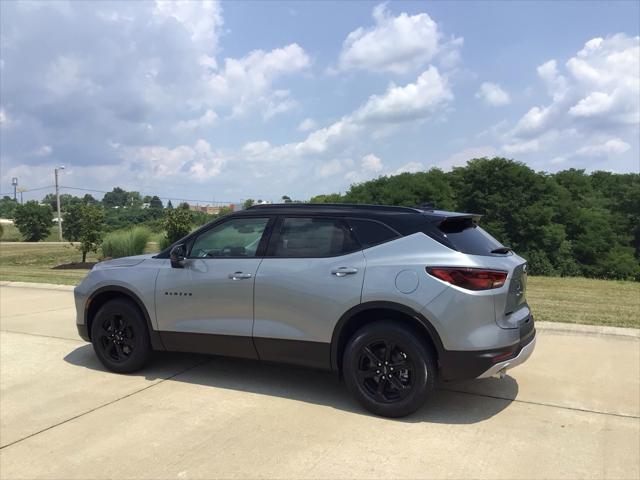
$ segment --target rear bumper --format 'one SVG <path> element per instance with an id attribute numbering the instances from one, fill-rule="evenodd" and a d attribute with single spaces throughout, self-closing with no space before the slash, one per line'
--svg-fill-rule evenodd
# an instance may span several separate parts
<path id="1" fill-rule="evenodd" d="M 494 374 L 505 368 L 512 368 L 522 363 L 528 359 L 534 349 L 536 333 L 532 316 L 529 316 L 521 325 L 519 329 L 519 341 L 513 344 L 489 350 L 473 351 L 459 351 L 445 350 L 440 355 L 440 375 L 443 380 L 456 380 L 480 378 L 485 378 Z"/>
<path id="2" fill-rule="evenodd" d="M 520 350 L 517 356 L 511 359 L 500 362 L 494 365 L 476 378 L 487 378 L 497 374 L 502 371 L 513 368 L 525 362 L 532 354 L 536 343 L 535 335 L 532 340 Z"/>

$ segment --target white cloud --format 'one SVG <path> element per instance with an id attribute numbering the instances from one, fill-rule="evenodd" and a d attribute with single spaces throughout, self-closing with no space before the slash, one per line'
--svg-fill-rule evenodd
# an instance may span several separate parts
<path id="1" fill-rule="evenodd" d="M 313 119 L 309 118 L 305 118 L 307 119 L 302 120 L 299 125 L 298 124 L 297 130 L 303 132 L 309 131 L 315 128 L 316 127 L 316 123 Z"/>
<path id="2" fill-rule="evenodd" d="M 206 64 L 215 67 L 215 58 L 206 53 L 215 53 L 217 47 L 219 32 L 223 24 L 222 9 L 219 2 L 213 0 L 193 1 L 189 0 L 175 1 L 156 0 L 155 7 L 153 14 L 162 19 L 173 19 L 181 24 L 189 33 L 193 42 L 202 49 L 201 61 Z"/>
<path id="3" fill-rule="evenodd" d="M 215 124 L 218 119 L 216 112 L 208 108 L 202 115 L 196 118 L 184 121 L 180 121 L 176 126 L 176 130 L 185 130 L 189 131 L 196 130 L 203 127 L 209 127 Z"/>
<path id="4" fill-rule="evenodd" d="M 576 152 L 578 155 L 597 156 L 601 156 L 618 155 L 626 152 L 630 149 L 630 145 L 619 138 L 612 138 L 603 143 L 590 145 L 582 147 Z"/>
<path id="5" fill-rule="evenodd" d="M 293 43 L 282 48 L 277 48 L 270 51 L 256 50 L 239 59 L 229 58 L 225 59 L 223 69 L 208 79 L 208 94 L 205 101 L 214 105 L 219 103 L 231 106 L 234 116 L 241 116 L 257 106 L 261 106 L 266 109 L 264 115 L 269 117 L 287 110 L 295 106 L 287 93 L 283 97 L 283 90 L 272 91 L 273 84 L 281 77 L 301 72 L 308 68 L 311 63 L 309 56 L 298 44 Z"/>
<path id="6" fill-rule="evenodd" d="M 126 168 L 134 172 L 137 178 L 165 180 L 178 177 L 190 179 L 196 181 L 202 181 L 210 179 L 219 175 L 225 160 L 222 155 L 214 152 L 207 140 L 198 139 L 193 146 L 183 145 L 173 148 L 158 146 L 128 147 L 123 149 L 121 155 L 125 163 Z"/>
<path id="7" fill-rule="evenodd" d="M 408 163 L 403 165 L 394 171 L 396 172 L 392 173 L 395 175 L 403 173 L 415 173 L 424 170 L 424 165 L 420 162 L 410 162 Z"/>
<path id="8" fill-rule="evenodd" d="M 446 78 L 440 75 L 437 68 L 432 65 L 417 78 L 416 83 L 410 83 L 404 86 L 398 86 L 392 85 L 383 95 L 372 95 L 366 103 L 356 112 L 355 117 L 361 122 L 383 122 L 396 123 L 424 117 L 441 105 L 453 99 L 453 95 L 448 85 Z"/>
<path id="9" fill-rule="evenodd" d="M 344 169 L 341 163 L 338 159 L 334 159 L 327 162 L 321 164 L 318 169 L 318 175 L 322 178 L 324 178 L 335 175 L 339 173 Z"/>
<path id="10" fill-rule="evenodd" d="M 463 166 L 471 159 L 476 158 L 491 157 L 495 156 L 497 152 L 494 147 L 486 145 L 466 148 L 453 154 L 443 161 L 437 164 L 438 167 L 444 170 L 448 170 L 454 167 Z"/>
<path id="11" fill-rule="evenodd" d="M 370 153 L 364 156 L 361 160 L 361 165 L 363 170 L 371 172 L 380 172 L 383 168 L 382 160 L 375 155 Z"/>
<path id="12" fill-rule="evenodd" d="M 446 66 L 455 64 L 459 58 L 458 50 L 462 45 L 462 39 L 453 39 L 443 47 L 437 24 L 425 13 L 410 15 L 404 12 L 394 17 L 387 9 L 387 4 L 383 3 L 376 6 L 373 11 L 375 26 L 367 28 L 361 27 L 351 32 L 344 41 L 338 62 L 338 69 L 343 70 L 360 69 L 401 74 L 420 68 L 432 60 L 442 50 L 446 55 L 444 63 Z"/>
<path id="13" fill-rule="evenodd" d="M 392 85 L 384 94 L 371 96 L 362 106 L 329 125 L 310 132 L 303 141 L 274 147 L 270 146 L 261 152 L 261 158 L 290 163 L 295 158 L 323 154 L 357 136 L 360 132 L 367 132 L 375 136 L 377 130 L 389 128 L 402 123 L 426 118 L 454 98 L 445 79 L 439 74 L 437 68 L 431 66 L 420 75 L 415 83 L 409 83 L 403 86 Z M 257 142 L 250 142 L 243 149 L 255 144 Z"/>
<path id="14" fill-rule="evenodd" d="M 3 108 L 0 108 L 0 126 L 3 127 L 7 127 L 12 123 L 9 116 Z"/>
<path id="15" fill-rule="evenodd" d="M 504 90 L 503 90 L 499 84 L 489 82 L 485 82 L 481 84 L 480 88 L 476 94 L 476 98 L 480 98 L 487 104 L 493 106 L 501 106 L 508 105 L 511 101 L 509 94 Z"/>
<path id="16" fill-rule="evenodd" d="M 43 145 L 34 152 L 34 155 L 39 157 L 43 157 L 48 156 L 52 153 L 52 149 L 51 146 L 47 145 Z"/>
<path id="17" fill-rule="evenodd" d="M 508 153 L 527 153 L 562 145 L 574 151 L 569 140 L 578 141 L 592 138 L 603 133 L 614 134 L 618 136 L 602 144 L 584 147 L 577 150 L 581 155 L 623 154 L 631 147 L 626 139 L 637 138 L 640 119 L 640 37 L 629 37 L 623 33 L 603 38 L 595 38 L 587 42 L 579 52 L 565 63 L 565 73 L 561 73 L 556 60 L 551 60 L 537 67 L 538 77 L 543 81 L 552 100 L 548 105 L 532 107 L 503 138 L 503 150 Z"/>

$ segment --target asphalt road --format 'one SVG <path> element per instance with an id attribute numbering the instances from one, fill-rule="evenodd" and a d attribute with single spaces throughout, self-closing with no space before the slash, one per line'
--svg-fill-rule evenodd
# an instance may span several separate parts
<path id="1" fill-rule="evenodd" d="M 7 478 L 448 478 L 640 478 L 640 339 L 636 331 L 618 329 L 607 334 L 540 328 L 536 352 L 526 364 L 511 371 L 507 378 L 443 384 L 435 396 L 416 414 L 406 419 L 390 420 L 369 415 L 352 401 L 341 384 L 333 374 L 253 362 L 178 354 L 159 354 L 151 366 L 136 375 L 118 375 L 106 372 L 97 361 L 90 346 L 79 339 L 75 331 L 72 292 L 64 290 L 2 286 L 0 290 L 0 478 Z"/>

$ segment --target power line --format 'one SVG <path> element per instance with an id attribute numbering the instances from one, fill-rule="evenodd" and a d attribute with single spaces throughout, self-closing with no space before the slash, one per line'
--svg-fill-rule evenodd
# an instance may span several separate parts
<path id="1" fill-rule="evenodd" d="M 139 191 L 138 193 L 145 195 L 157 196 L 162 200 L 168 200 L 184 202 L 194 202 L 208 204 L 223 204 L 227 205 L 239 202 L 235 201 L 218 201 L 202 199 L 183 198 L 177 197 L 158 196 L 154 192 L 146 191 Z M 91 189 L 79 187 L 65 186 L 59 186 L 60 189 L 72 190 L 106 194 L 111 192 L 95 189 Z M 31 188 L 24 190 L 23 193 L 38 191 L 49 189 L 53 189 L 54 185 Z M 0 196 L 6 195 L 11 196 L 11 193 L 0 192 Z"/>
<path id="2" fill-rule="evenodd" d="M 211 204 L 213 203 L 218 204 L 228 204 L 239 203 L 236 201 L 216 201 L 201 199 L 195 199 L 175 197 L 171 197 L 159 196 L 153 192 L 145 191 L 139 191 L 140 194 L 156 196 L 163 200 L 171 200 L 191 202 L 195 202 Z M 62 186 L 59 188 L 63 189 L 83 191 L 99 193 L 105 194 L 111 192 L 94 189 L 90 189 L 78 187 Z"/>

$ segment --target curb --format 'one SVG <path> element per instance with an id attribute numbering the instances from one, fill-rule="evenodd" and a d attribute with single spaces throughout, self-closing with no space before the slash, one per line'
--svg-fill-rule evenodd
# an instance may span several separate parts
<path id="1" fill-rule="evenodd" d="M 541 331 L 555 333 L 606 336 L 614 336 L 632 338 L 640 338 L 640 329 L 606 326 L 598 326 L 578 324 L 540 321 L 536 321 L 535 326 L 536 330 Z"/>
<path id="2" fill-rule="evenodd" d="M 29 288 L 34 289 L 56 290 L 63 291 L 73 291 L 76 286 L 70 285 L 51 284 L 45 283 L 19 282 L 20 281 L 0 281 L 0 286 L 5 287 Z"/>

